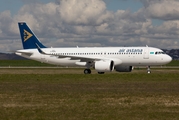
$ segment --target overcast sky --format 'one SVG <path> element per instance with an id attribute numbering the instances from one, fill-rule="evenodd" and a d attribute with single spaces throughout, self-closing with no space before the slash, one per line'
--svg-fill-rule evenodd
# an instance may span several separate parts
<path id="1" fill-rule="evenodd" d="M 22 49 L 21 41 L 17 24 L 20 21 L 25 21 L 34 32 L 44 45 L 48 47 L 73 47 L 77 46 L 81 47 L 85 47 L 112 46 L 145 46 L 145 45 L 162 48 L 170 49 L 174 49 L 179 48 L 179 0 L 12 0 L 0 0 L 0 52 L 5 52 L 20 49 Z"/>

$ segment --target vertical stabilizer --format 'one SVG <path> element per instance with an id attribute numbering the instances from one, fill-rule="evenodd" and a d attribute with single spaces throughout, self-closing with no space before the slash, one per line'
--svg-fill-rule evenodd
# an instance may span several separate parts
<path id="1" fill-rule="evenodd" d="M 21 37 L 22 41 L 23 48 L 26 49 L 33 49 L 38 47 L 36 45 L 37 43 L 40 48 L 46 48 L 38 39 L 35 35 L 30 29 L 25 22 L 20 22 L 18 23 Z"/>

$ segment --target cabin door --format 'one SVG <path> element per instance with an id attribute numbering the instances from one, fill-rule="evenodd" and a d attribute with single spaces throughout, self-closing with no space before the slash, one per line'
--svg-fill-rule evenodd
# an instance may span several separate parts
<path id="1" fill-rule="evenodd" d="M 143 58 L 145 59 L 149 59 L 149 48 L 147 46 L 144 50 L 144 54 Z"/>

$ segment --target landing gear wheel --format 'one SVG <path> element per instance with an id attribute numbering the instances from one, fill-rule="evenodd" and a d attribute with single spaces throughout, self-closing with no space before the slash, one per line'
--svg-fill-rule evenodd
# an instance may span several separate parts
<path id="1" fill-rule="evenodd" d="M 91 70 L 89 69 L 85 69 L 84 72 L 84 74 L 91 74 Z"/>
<path id="2" fill-rule="evenodd" d="M 151 73 L 150 66 L 147 66 L 147 73 L 150 74 Z"/>

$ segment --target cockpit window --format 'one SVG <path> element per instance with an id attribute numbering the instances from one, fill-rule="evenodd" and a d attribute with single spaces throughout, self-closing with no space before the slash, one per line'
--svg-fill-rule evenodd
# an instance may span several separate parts
<path id="1" fill-rule="evenodd" d="M 165 52 L 161 51 L 157 52 L 154 53 L 156 54 L 165 54 Z"/>

